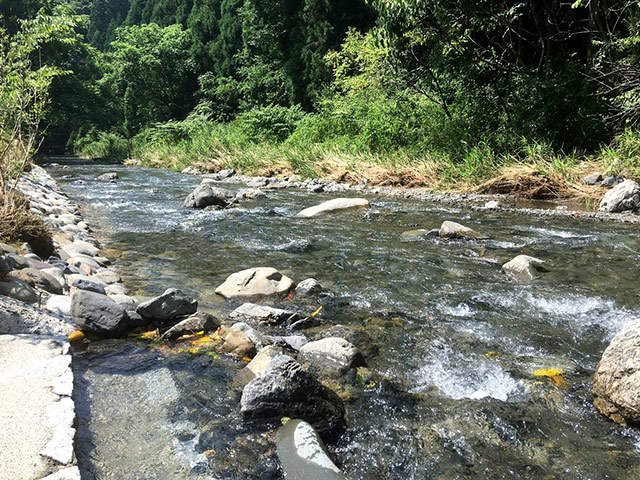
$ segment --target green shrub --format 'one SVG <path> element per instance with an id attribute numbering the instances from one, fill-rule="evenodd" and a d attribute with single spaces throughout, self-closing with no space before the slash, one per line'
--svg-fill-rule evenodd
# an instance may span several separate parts
<path id="1" fill-rule="evenodd" d="M 282 142 L 288 138 L 295 130 L 298 125 L 305 116 L 305 114 L 299 106 L 285 107 L 274 105 L 268 107 L 253 109 L 245 112 L 238 116 L 237 122 L 244 127 L 246 136 L 254 141 L 259 142 L 263 141 L 270 142 Z"/>

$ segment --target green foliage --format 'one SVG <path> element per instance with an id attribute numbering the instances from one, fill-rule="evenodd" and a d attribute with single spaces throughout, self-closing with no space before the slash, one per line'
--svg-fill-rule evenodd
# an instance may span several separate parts
<path id="1" fill-rule="evenodd" d="M 194 106 L 193 100 L 186 92 L 193 91 L 192 85 L 195 81 L 193 60 L 188 54 L 188 35 L 179 24 L 162 28 L 155 24 L 125 27 L 117 29 L 116 36 L 104 58 L 106 74 L 102 81 L 108 85 L 121 99 L 121 106 L 123 114 L 123 129 L 131 136 L 150 123 L 184 117 Z"/>
<path id="2" fill-rule="evenodd" d="M 301 108 L 297 106 L 287 108 L 279 106 L 272 106 L 251 110 L 240 115 L 237 121 L 244 129 L 245 133 L 250 140 L 258 142 L 281 142 L 287 139 L 294 131 L 305 115 Z"/>
<path id="3" fill-rule="evenodd" d="M 49 103 L 49 89 L 54 78 L 71 73 L 49 64 L 34 61 L 45 46 L 52 43 L 67 45 L 73 45 L 79 40 L 74 28 L 82 19 L 71 15 L 68 9 L 60 7 L 53 10 L 51 16 L 41 11 L 32 19 L 19 21 L 19 29 L 12 36 L 0 29 L 0 193 L 5 194 L 13 187 L 7 183 L 21 173 L 38 146 L 40 123 Z"/>
<path id="4" fill-rule="evenodd" d="M 129 157 L 131 152 L 131 141 L 116 133 L 108 132 L 98 132 L 93 130 L 84 135 L 80 135 L 74 139 L 73 146 L 74 153 L 92 159 L 106 159 L 114 161 L 121 161 Z"/>

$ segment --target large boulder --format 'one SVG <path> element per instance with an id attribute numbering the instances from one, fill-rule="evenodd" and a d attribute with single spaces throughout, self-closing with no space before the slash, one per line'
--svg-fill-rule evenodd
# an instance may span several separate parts
<path id="1" fill-rule="evenodd" d="M 300 348 L 300 356 L 306 360 L 321 367 L 343 371 L 353 367 L 364 366 L 364 361 L 358 349 L 351 343 L 343 338 L 335 337 L 329 337 L 307 343 Z"/>
<path id="2" fill-rule="evenodd" d="M 187 196 L 184 202 L 184 206 L 187 208 L 196 208 L 201 209 L 210 206 L 216 206 L 222 208 L 229 206 L 230 201 L 234 196 L 226 190 L 217 187 L 205 182 L 197 186 L 192 193 Z"/>
<path id="3" fill-rule="evenodd" d="M 193 334 L 200 331 L 212 331 L 217 330 L 220 326 L 220 322 L 217 317 L 205 312 L 198 312 L 175 325 L 165 332 L 161 337 L 165 340 L 174 340 L 184 335 Z"/>
<path id="4" fill-rule="evenodd" d="M 329 200 L 315 206 L 307 208 L 299 212 L 296 216 L 307 218 L 318 216 L 323 214 L 339 212 L 359 208 L 369 208 L 369 203 L 366 199 L 360 198 L 337 198 L 335 199 Z"/>
<path id="5" fill-rule="evenodd" d="M 71 297 L 71 317 L 83 331 L 105 337 L 119 337 L 131 330 L 146 323 L 136 312 L 130 310 L 131 306 L 124 304 L 119 304 L 107 296 L 83 290 L 76 290 Z"/>
<path id="6" fill-rule="evenodd" d="M 166 290 L 163 294 L 140 304 L 137 308 L 137 313 L 146 319 L 150 319 L 162 322 L 169 321 L 181 316 L 193 314 L 197 311 L 198 302 L 194 299 L 186 295 L 180 290 L 173 288 Z"/>
<path id="7" fill-rule="evenodd" d="M 214 292 L 226 298 L 268 296 L 273 295 L 284 295 L 293 289 L 296 286 L 292 280 L 273 268 L 267 267 L 258 267 L 244 270 L 233 274 L 228 277 L 223 284 L 216 288 Z"/>
<path id="8" fill-rule="evenodd" d="M 298 316 L 295 312 L 246 302 L 229 314 L 229 319 L 246 320 L 250 320 L 261 324 L 270 325 L 276 325 L 286 321 L 293 321 L 297 320 Z"/>
<path id="9" fill-rule="evenodd" d="M 526 282 L 531 280 L 535 277 L 537 273 L 547 271 L 544 265 L 545 261 L 526 255 L 518 255 L 508 262 L 501 266 L 501 270 L 505 273 L 520 281 Z"/>
<path id="10" fill-rule="evenodd" d="M 321 480 L 346 480 L 347 478 L 332 461 L 320 437 L 310 424 L 302 420 L 292 419 L 279 428 L 276 434 L 277 455 L 286 477 L 292 479 Z"/>
<path id="11" fill-rule="evenodd" d="M 441 226 L 438 234 L 440 238 L 451 239 L 482 239 L 486 237 L 472 229 L 455 222 L 449 221 L 444 221 Z"/>
<path id="12" fill-rule="evenodd" d="M 243 389 L 241 400 L 241 412 L 244 418 L 250 420 L 278 421 L 283 417 L 301 418 L 312 424 L 320 432 L 330 432 L 343 428 L 345 424 L 344 416 L 345 412 L 344 404 L 337 394 L 323 385 L 311 374 L 303 369 L 301 365 L 292 358 L 286 355 L 282 355 L 272 360 L 264 374 L 250 381 Z"/>
<path id="13" fill-rule="evenodd" d="M 635 182 L 631 180 L 626 180 L 614 187 L 605 194 L 599 205 L 599 211 L 610 212 L 636 211 L 640 210 L 640 186 Z"/>
<path id="14" fill-rule="evenodd" d="M 625 425 L 640 425 L 640 318 L 627 323 L 615 337 L 606 349 L 596 369 L 592 385 L 592 393 L 594 397 L 594 404 L 599 411 L 616 422 Z"/>

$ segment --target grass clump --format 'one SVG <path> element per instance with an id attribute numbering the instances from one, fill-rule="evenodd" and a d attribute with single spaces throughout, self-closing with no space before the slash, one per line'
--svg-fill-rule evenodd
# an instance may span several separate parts
<path id="1" fill-rule="evenodd" d="M 41 217 L 29 211 L 29 203 L 27 199 L 15 192 L 9 194 L 5 194 L 0 197 L 0 241 L 11 244 L 17 244 L 23 242 L 27 242 L 32 248 L 34 252 L 42 258 L 46 258 L 54 252 L 54 247 L 50 230 Z"/>

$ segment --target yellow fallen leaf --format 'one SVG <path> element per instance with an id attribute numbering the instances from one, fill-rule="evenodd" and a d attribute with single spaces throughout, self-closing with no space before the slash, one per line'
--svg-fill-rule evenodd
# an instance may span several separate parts
<path id="1" fill-rule="evenodd" d="M 157 334 L 158 334 L 157 330 L 153 330 L 142 333 L 140 336 L 147 339 L 152 339 L 156 338 Z"/>
<path id="2" fill-rule="evenodd" d="M 216 451 L 214 449 L 210 449 L 203 452 L 206 458 L 211 458 L 215 456 L 216 455 Z"/>
<path id="3" fill-rule="evenodd" d="M 318 307 L 311 315 L 311 317 L 314 317 L 320 313 L 320 312 L 323 308 L 323 306 Z"/>
<path id="4" fill-rule="evenodd" d="M 242 360 L 247 362 L 251 362 L 252 359 L 248 357 L 242 357 Z"/>
<path id="5" fill-rule="evenodd" d="M 76 330 L 68 335 L 68 339 L 70 343 L 71 342 L 82 340 L 85 336 L 83 332 L 79 330 Z"/>
<path id="6" fill-rule="evenodd" d="M 502 354 L 500 352 L 494 351 L 489 351 L 485 353 L 485 356 L 489 358 L 496 358 L 501 357 Z"/>
<path id="7" fill-rule="evenodd" d="M 563 370 L 559 368 L 550 368 L 548 369 L 538 369 L 533 372 L 534 376 L 550 378 L 558 387 L 564 384 Z"/>
<path id="8" fill-rule="evenodd" d="M 200 346 L 205 344 L 210 343 L 213 341 L 211 337 L 207 336 L 203 336 L 203 337 L 197 339 L 193 341 L 192 340 L 192 345 L 196 346 Z"/>

